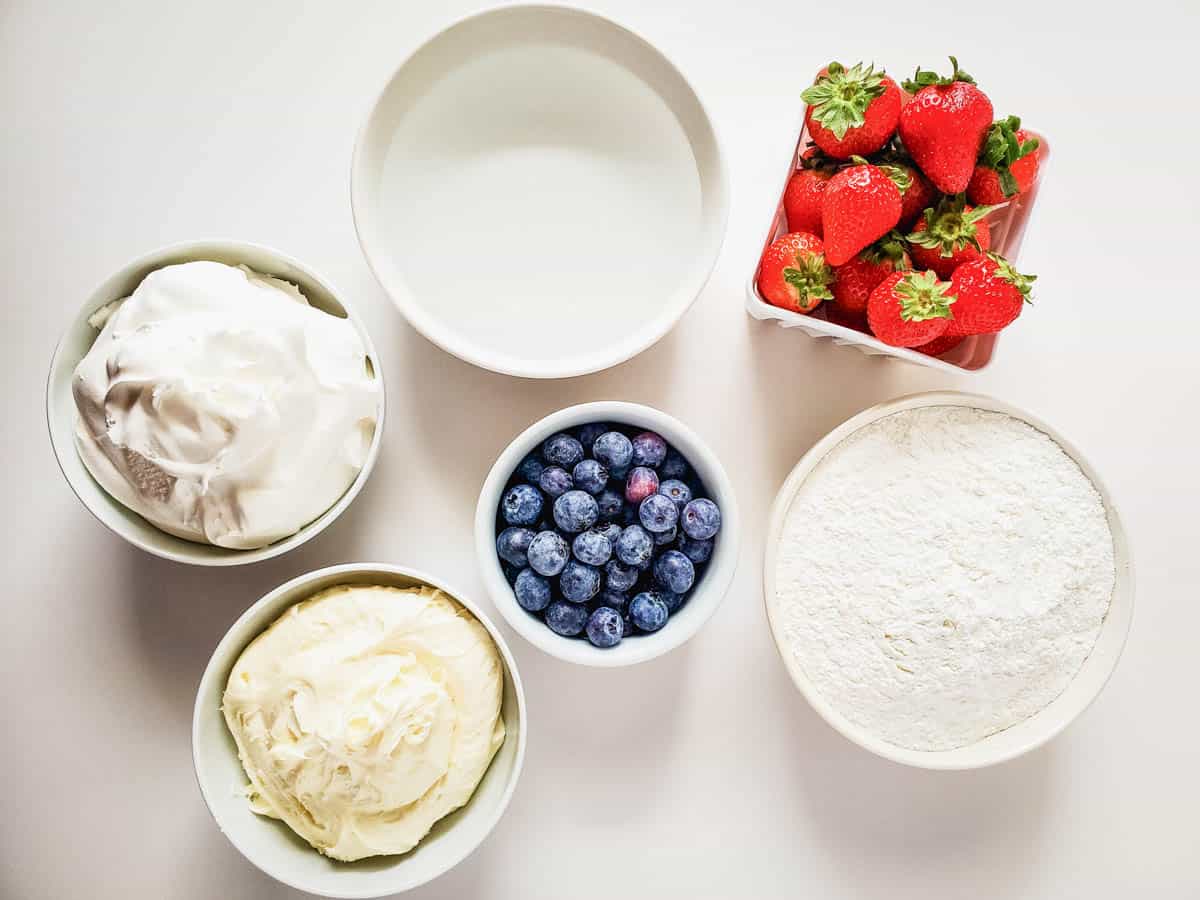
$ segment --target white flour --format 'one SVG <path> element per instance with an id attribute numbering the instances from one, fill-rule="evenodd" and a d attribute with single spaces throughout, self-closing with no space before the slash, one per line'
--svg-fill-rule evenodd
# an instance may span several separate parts
<path id="1" fill-rule="evenodd" d="M 1115 578 L 1112 538 L 1098 492 L 1076 464 L 1045 434 L 1011 416 L 963 407 L 930 407 L 893 414 L 857 431 L 832 450 L 809 475 L 788 511 L 776 562 L 776 584 L 785 642 L 819 693 L 852 722 L 893 744 L 922 751 L 961 747 L 1020 722 L 1046 706 L 1065 689 L 1091 651 L 1108 608 Z"/>

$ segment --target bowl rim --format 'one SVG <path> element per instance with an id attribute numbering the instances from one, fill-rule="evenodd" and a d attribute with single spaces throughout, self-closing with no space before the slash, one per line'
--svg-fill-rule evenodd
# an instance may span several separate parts
<path id="1" fill-rule="evenodd" d="M 583 7 L 536 3 L 518 3 L 474 11 L 436 28 L 415 45 L 383 81 L 359 127 L 351 156 L 350 187 L 351 211 L 357 243 L 376 282 L 413 328 L 437 347 L 463 361 L 499 374 L 536 379 L 561 379 L 590 374 L 612 368 L 644 352 L 668 334 L 692 308 L 708 284 L 725 243 L 730 212 L 730 181 L 724 145 L 714 118 L 693 85 L 672 58 L 638 32 L 605 15 Z M 406 67 L 422 52 L 453 30 L 485 17 L 538 13 L 580 16 L 624 35 L 658 58 L 686 91 L 700 113 L 711 137 L 714 174 L 712 195 L 715 199 L 715 212 L 708 221 L 712 234 L 702 255 L 694 256 L 685 278 L 669 296 L 661 314 L 651 321 L 654 326 L 612 345 L 614 352 L 589 354 L 583 365 L 550 361 L 554 365 L 519 363 L 511 357 L 479 352 L 479 345 L 460 338 L 454 328 L 444 327 L 416 302 L 414 293 L 403 279 L 386 280 L 379 261 L 385 255 L 375 236 L 378 232 L 365 177 L 365 148 L 384 97 Z"/>
<path id="2" fill-rule="evenodd" d="M 318 535 L 339 518 L 361 492 L 380 455 L 386 420 L 386 378 L 378 353 L 365 324 L 343 294 L 328 278 L 297 258 L 265 244 L 226 238 L 200 238 L 171 243 L 141 254 L 116 269 L 98 283 L 64 329 L 52 353 L 46 381 L 45 409 L 47 433 L 59 469 L 75 497 L 100 524 L 138 549 L 164 559 L 184 564 L 214 567 L 238 566 L 272 559 L 298 547 Z M 107 505 L 137 517 L 156 533 L 161 543 L 143 537 L 135 528 L 107 521 L 94 507 L 85 488 L 72 475 L 64 458 L 78 456 L 73 440 L 63 446 L 55 437 L 55 378 L 66 361 L 68 338 L 81 319 L 85 319 L 117 297 L 100 297 L 108 285 L 141 269 L 171 265 L 174 258 L 219 253 L 234 257 L 260 254 L 301 273 L 337 302 L 359 335 L 379 386 L 375 429 L 364 463 L 353 481 L 329 508 L 295 533 L 264 547 L 244 550 L 218 547 L 168 534 L 109 495 L 84 466 L 83 475 Z"/>
<path id="3" fill-rule="evenodd" d="M 432 881 L 461 864 L 489 837 L 507 810 L 523 769 L 527 743 L 527 703 L 516 661 L 502 633 L 477 603 L 469 599 L 453 585 L 420 569 L 386 563 L 361 562 L 335 564 L 298 575 L 275 587 L 248 607 L 226 631 L 212 652 L 199 682 L 193 707 L 191 738 L 193 774 L 205 805 L 218 828 L 240 854 L 260 871 L 279 882 L 295 889 L 341 900 L 368 900 L 414 889 Z M 253 856 L 224 825 L 213 806 L 200 774 L 200 760 L 203 755 L 198 738 L 203 717 L 213 712 L 205 707 L 204 698 L 213 680 L 220 678 L 237 657 L 262 631 L 240 639 L 238 634 L 264 609 L 279 603 L 281 598 L 310 584 L 330 577 L 374 574 L 415 580 L 441 591 L 470 612 L 484 627 L 498 649 L 516 700 L 518 729 L 516 750 L 511 771 L 493 815 L 476 843 L 466 848 L 444 868 L 425 879 L 402 888 L 388 887 L 375 891 L 318 892 L 292 878 L 286 870 L 278 871 Z M 274 615 L 272 622 L 297 603 L 304 602 L 302 598 L 282 606 Z"/>
<path id="4" fill-rule="evenodd" d="M 941 390 L 909 394 L 871 406 L 841 423 L 815 443 L 792 468 L 775 497 L 769 516 L 763 563 L 763 597 L 773 643 L 795 687 L 828 725 L 857 746 L 892 762 L 929 770 L 961 770 L 982 768 L 1006 762 L 1041 747 L 1062 732 L 1095 701 L 1115 671 L 1125 645 L 1132 622 L 1135 588 L 1133 553 L 1114 499 L 1095 469 L 1073 443 L 1039 417 L 1004 401 L 978 393 Z M 962 752 L 988 741 L 994 734 L 962 747 L 939 751 L 915 750 L 887 742 L 852 722 L 818 692 L 793 654 L 786 647 L 776 590 L 775 575 L 778 546 L 788 512 L 803 482 L 829 452 L 862 427 L 898 412 L 937 406 L 958 406 L 1002 413 L 1025 422 L 1050 438 L 1076 463 L 1101 497 L 1116 553 L 1113 594 L 1101 628 L 1111 627 L 1121 630 L 1109 666 L 1091 690 L 1062 715 L 1018 745 L 979 759 L 962 759 Z M 1062 698 L 1062 693 L 1054 700 L 1012 728 L 1039 718 Z"/>
<path id="5" fill-rule="evenodd" d="M 740 557 L 740 516 L 733 483 L 714 452 L 694 431 L 669 414 L 650 406 L 622 401 L 594 401 L 566 407 L 534 421 L 519 433 L 499 455 L 483 481 L 475 516 L 475 542 L 481 575 L 493 603 L 507 623 L 529 643 L 554 658 L 585 666 L 607 668 L 635 665 L 662 656 L 679 647 L 698 634 L 716 612 L 729 591 Z M 651 634 L 640 635 L 608 650 L 595 647 L 585 639 L 568 639 L 549 630 L 543 623 L 519 606 L 501 568 L 495 545 L 496 512 L 504 487 L 522 459 L 551 434 L 591 422 L 605 422 L 654 430 L 684 454 L 695 469 L 698 461 L 709 474 L 703 481 L 722 512 L 721 538 L 700 588 L 689 599 L 686 607 L 698 611 L 695 616 Z M 689 445 L 686 453 L 681 444 Z"/>

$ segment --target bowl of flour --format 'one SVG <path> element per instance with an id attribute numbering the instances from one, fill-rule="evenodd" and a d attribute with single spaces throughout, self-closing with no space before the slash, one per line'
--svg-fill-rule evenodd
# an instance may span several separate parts
<path id="1" fill-rule="evenodd" d="M 1124 531 L 1112 500 L 1088 462 L 1051 427 L 1019 409 L 987 397 L 949 391 L 904 397 L 867 410 L 839 426 L 806 453 L 784 483 L 772 509 L 764 570 L 765 601 L 772 633 L 788 672 L 811 705 L 841 734 L 873 753 L 904 764 L 937 769 L 976 768 L 1011 759 L 1053 738 L 1092 702 L 1115 668 L 1129 629 L 1133 602 L 1132 565 Z"/>

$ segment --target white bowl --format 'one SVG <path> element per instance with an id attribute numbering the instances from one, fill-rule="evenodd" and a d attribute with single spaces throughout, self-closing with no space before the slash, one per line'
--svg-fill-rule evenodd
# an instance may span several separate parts
<path id="1" fill-rule="evenodd" d="M 430 38 L 394 73 L 360 131 L 352 163 L 352 205 L 360 245 L 379 282 L 413 326 L 432 342 L 461 359 L 494 371 L 526 377 L 557 378 L 597 371 L 624 361 L 658 341 L 684 315 L 707 281 L 723 240 L 728 210 L 727 178 L 716 134 L 701 102 L 680 72 L 645 40 L 607 19 L 579 10 L 549 6 L 512 6 L 472 15 Z M 555 338 L 565 331 L 573 335 L 569 345 Z"/>
<path id="2" fill-rule="evenodd" d="M 622 402 L 602 401 L 574 406 L 558 411 L 529 426 L 499 456 L 482 487 L 475 518 L 476 547 L 484 582 L 500 614 L 526 640 L 550 655 L 569 662 L 598 667 L 611 667 L 635 664 L 663 655 L 693 637 L 715 612 L 727 592 L 737 566 L 739 550 L 739 514 L 732 483 L 716 456 L 693 431 L 671 416 L 648 406 Z M 631 635 L 612 648 L 600 649 L 582 638 L 566 638 L 551 631 L 542 620 L 523 610 L 504 576 L 496 550 L 496 516 L 505 486 L 523 459 L 555 433 L 597 421 L 637 427 L 657 432 L 689 462 L 721 511 L 722 526 L 716 540 L 713 555 L 687 601 L 658 633 Z"/>
<path id="3" fill-rule="evenodd" d="M 513 656 L 500 632 L 475 603 L 444 581 L 415 570 L 384 564 L 359 563 L 333 566 L 302 575 L 276 588 L 251 606 L 232 626 L 216 648 L 200 682 L 193 717 L 192 754 L 200 791 L 220 830 L 254 866 L 286 885 L 318 895 L 340 898 L 373 898 L 410 890 L 443 874 L 467 857 L 494 828 L 509 803 L 523 764 L 526 742 L 526 709 L 523 689 Z M 403 855 L 375 857 L 352 863 L 337 862 L 317 852 L 280 821 L 252 813 L 242 790 L 246 777 L 220 707 L 229 672 L 246 646 L 291 606 L 327 588 L 346 584 L 380 585 L 404 588 L 426 585 L 442 590 L 471 612 L 487 630 L 498 649 L 506 672 L 501 713 L 507 736 L 468 804 L 438 822 L 417 847 Z"/>
<path id="4" fill-rule="evenodd" d="M 366 329 L 345 300 L 325 279 L 292 257 L 262 245 L 227 240 L 201 240 L 168 245 L 129 262 L 101 284 L 84 303 L 57 346 L 51 362 L 46 395 L 47 422 L 53 449 L 66 481 L 85 507 L 104 525 L 134 546 L 160 557 L 184 563 L 212 566 L 240 565 L 269 559 L 296 548 L 324 530 L 346 509 L 361 490 L 377 461 L 384 428 L 385 396 L 382 368 Z M 165 533 L 109 495 L 94 480 L 80 458 L 75 445 L 74 431 L 77 412 L 72 393 L 73 372 L 99 334 L 88 322 L 89 317 L 108 302 L 130 295 L 148 274 L 166 265 L 207 259 L 232 265 L 244 264 L 257 272 L 272 275 L 297 285 L 312 305 L 333 315 L 349 319 L 358 330 L 380 389 L 375 433 L 362 469 L 347 490 L 327 511 L 294 534 L 262 548 L 247 550 L 224 548 L 187 540 Z"/>
<path id="5" fill-rule="evenodd" d="M 1005 761 L 1041 746 L 1066 728 L 1096 698 L 1114 670 L 1125 643 L 1132 617 L 1134 590 L 1133 566 L 1128 542 L 1115 505 L 1095 470 L 1071 443 L 1048 424 L 1022 410 L 986 396 L 958 392 L 929 392 L 903 397 L 872 407 L 846 421 L 816 443 L 796 464 L 775 499 L 770 518 L 763 573 L 766 610 L 776 646 L 793 681 L 814 709 L 837 731 L 866 750 L 893 761 L 927 769 L 977 769 Z M 788 510 L 805 479 L 827 454 L 855 431 L 875 421 L 901 411 L 933 406 L 961 406 L 1003 413 L 1024 421 L 1049 436 L 1078 464 L 1102 498 L 1114 544 L 1116 578 L 1110 606 L 1094 648 L 1071 683 L 1054 701 L 1026 720 L 964 747 L 941 751 L 922 751 L 900 747 L 885 741 L 850 721 L 820 694 L 806 676 L 802 665 L 786 646 L 776 592 L 776 555 Z"/>

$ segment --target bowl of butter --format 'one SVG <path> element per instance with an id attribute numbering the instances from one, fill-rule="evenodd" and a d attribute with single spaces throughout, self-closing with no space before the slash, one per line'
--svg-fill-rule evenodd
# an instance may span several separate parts
<path id="1" fill-rule="evenodd" d="M 324 897 L 378 898 L 412 889 L 455 867 L 485 839 L 506 809 L 523 765 L 526 728 L 525 701 L 515 662 L 499 631 L 465 595 L 425 573 L 386 564 L 346 564 L 301 575 L 268 593 L 240 617 L 218 645 L 201 680 L 193 716 L 193 758 L 200 790 L 220 830 L 251 863 L 283 884 Z"/>

